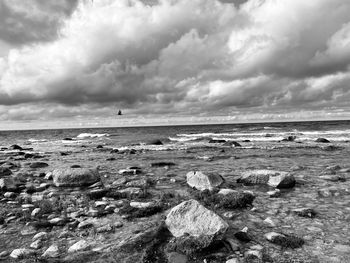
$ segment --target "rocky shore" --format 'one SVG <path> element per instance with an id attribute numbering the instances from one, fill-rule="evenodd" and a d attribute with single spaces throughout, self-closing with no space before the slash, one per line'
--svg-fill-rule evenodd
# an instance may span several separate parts
<path id="1" fill-rule="evenodd" d="M 229 263 L 252 262 L 350 262 L 350 225 L 350 178 L 349 148 L 325 147 L 320 139 L 313 147 L 302 147 L 289 138 L 290 148 L 250 149 L 241 148 L 242 142 L 210 141 L 211 146 L 206 148 L 165 151 L 116 150 L 107 145 L 79 144 L 67 146 L 59 151 L 53 151 L 15 145 L 2 147 L 0 153 L 0 262 L 167 262 L 174 263 L 197 262 L 224 262 Z M 162 142 L 156 139 L 153 144 Z"/>

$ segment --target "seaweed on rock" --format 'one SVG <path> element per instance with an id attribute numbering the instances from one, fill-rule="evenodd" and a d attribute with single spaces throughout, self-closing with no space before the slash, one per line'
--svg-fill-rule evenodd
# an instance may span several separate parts
<path id="1" fill-rule="evenodd" d="M 147 217 L 159 213 L 163 211 L 165 207 L 160 203 L 160 204 L 153 205 L 149 207 L 141 208 L 137 208 L 133 207 L 128 204 L 119 209 L 119 213 L 125 216 L 127 220 L 131 220 L 135 218 Z"/>
<path id="2" fill-rule="evenodd" d="M 200 251 L 207 248 L 213 243 L 214 237 L 215 236 L 204 236 L 204 235 L 197 237 L 192 236 L 188 235 L 187 235 L 182 236 L 177 238 L 173 238 L 167 245 L 166 248 L 167 251 L 172 252 L 177 252 L 190 256 L 192 256 Z"/>
<path id="3" fill-rule="evenodd" d="M 226 195 L 220 194 L 206 190 L 201 192 L 195 191 L 192 192 L 193 197 L 197 200 L 202 203 L 206 206 L 212 208 L 223 208 L 227 209 L 244 208 L 252 205 L 253 200 L 254 202 L 255 196 L 252 194 L 247 192 L 243 192 L 231 193 Z"/>

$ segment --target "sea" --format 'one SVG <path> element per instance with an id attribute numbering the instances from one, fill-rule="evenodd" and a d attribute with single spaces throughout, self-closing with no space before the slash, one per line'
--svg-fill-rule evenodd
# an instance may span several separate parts
<path id="1" fill-rule="evenodd" d="M 30 145 L 43 149 L 47 148 L 56 149 L 76 144 L 92 144 L 99 143 L 114 148 L 120 149 L 131 148 L 149 150 L 172 150 L 208 146 L 211 139 L 215 140 L 236 141 L 242 144 L 243 148 L 279 146 L 282 147 L 290 147 L 290 144 L 281 144 L 282 140 L 292 136 L 294 137 L 293 142 L 305 145 L 314 145 L 316 138 L 324 138 L 338 145 L 347 145 L 350 141 L 350 120 L 342 121 L 318 121 L 296 122 L 255 123 L 233 124 L 194 125 L 145 127 L 95 128 L 27 130 L 0 131 L 0 145 L 4 147 L 14 144 L 25 145 Z M 163 145 L 149 145 L 148 142 L 155 139 L 162 141 Z"/>

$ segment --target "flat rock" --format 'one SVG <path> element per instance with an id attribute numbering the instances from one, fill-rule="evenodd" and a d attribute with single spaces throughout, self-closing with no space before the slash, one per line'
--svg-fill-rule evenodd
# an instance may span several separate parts
<path id="1" fill-rule="evenodd" d="M 54 184 L 58 187 L 73 186 L 81 186 L 94 184 L 100 180 L 100 176 L 97 170 L 96 169 L 76 168 L 68 168 L 66 169 L 57 169 L 52 172 Z"/>
<path id="2" fill-rule="evenodd" d="M 183 202 L 171 209 L 165 221 L 168 228 L 171 233 L 176 237 L 182 236 L 186 233 L 192 236 L 212 235 L 216 235 L 225 233 L 228 228 L 228 224 L 219 216 L 212 211 L 207 209 L 203 206 L 197 201 L 192 199 L 188 201 Z"/>
<path id="3" fill-rule="evenodd" d="M 287 172 L 278 171 L 274 170 L 261 170 L 257 169 L 259 170 L 252 170 L 244 172 L 241 176 L 237 181 L 240 183 L 253 184 L 266 184 L 273 187 L 280 188 L 289 188 L 294 187 L 296 181 L 293 175 Z"/>
<path id="4" fill-rule="evenodd" d="M 205 174 L 199 171 L 192 171 L 188 173 L 187 173 L 186 177 L 187 179 L 187 183 L 189 186 L 201 191 L 206 190 L 213 190 L 213 188 L 220 186 L 224 181 L 224 180 L 221 176 L 217 174 L 213 174 L 209 173 L 210 174 Z"/>

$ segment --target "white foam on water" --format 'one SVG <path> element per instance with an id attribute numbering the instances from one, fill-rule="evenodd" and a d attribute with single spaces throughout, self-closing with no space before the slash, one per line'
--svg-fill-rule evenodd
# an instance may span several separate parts
<path id="1" fill-rule="evenodd" d="M 38 142 L 47 142 L 47 140 L 45 139 L 37 139 L 31 138 L 29 139 L 28 140 L 28 141 L 33 143 Z"/>
<path id="2" fill-rule="evenodd" d="M 105 133 L 104 134 L 92 133 L 91 133 L 82 133 L 78 135 L 77 138 L 98 138 L 108 136 L 110 135 Z"/>

